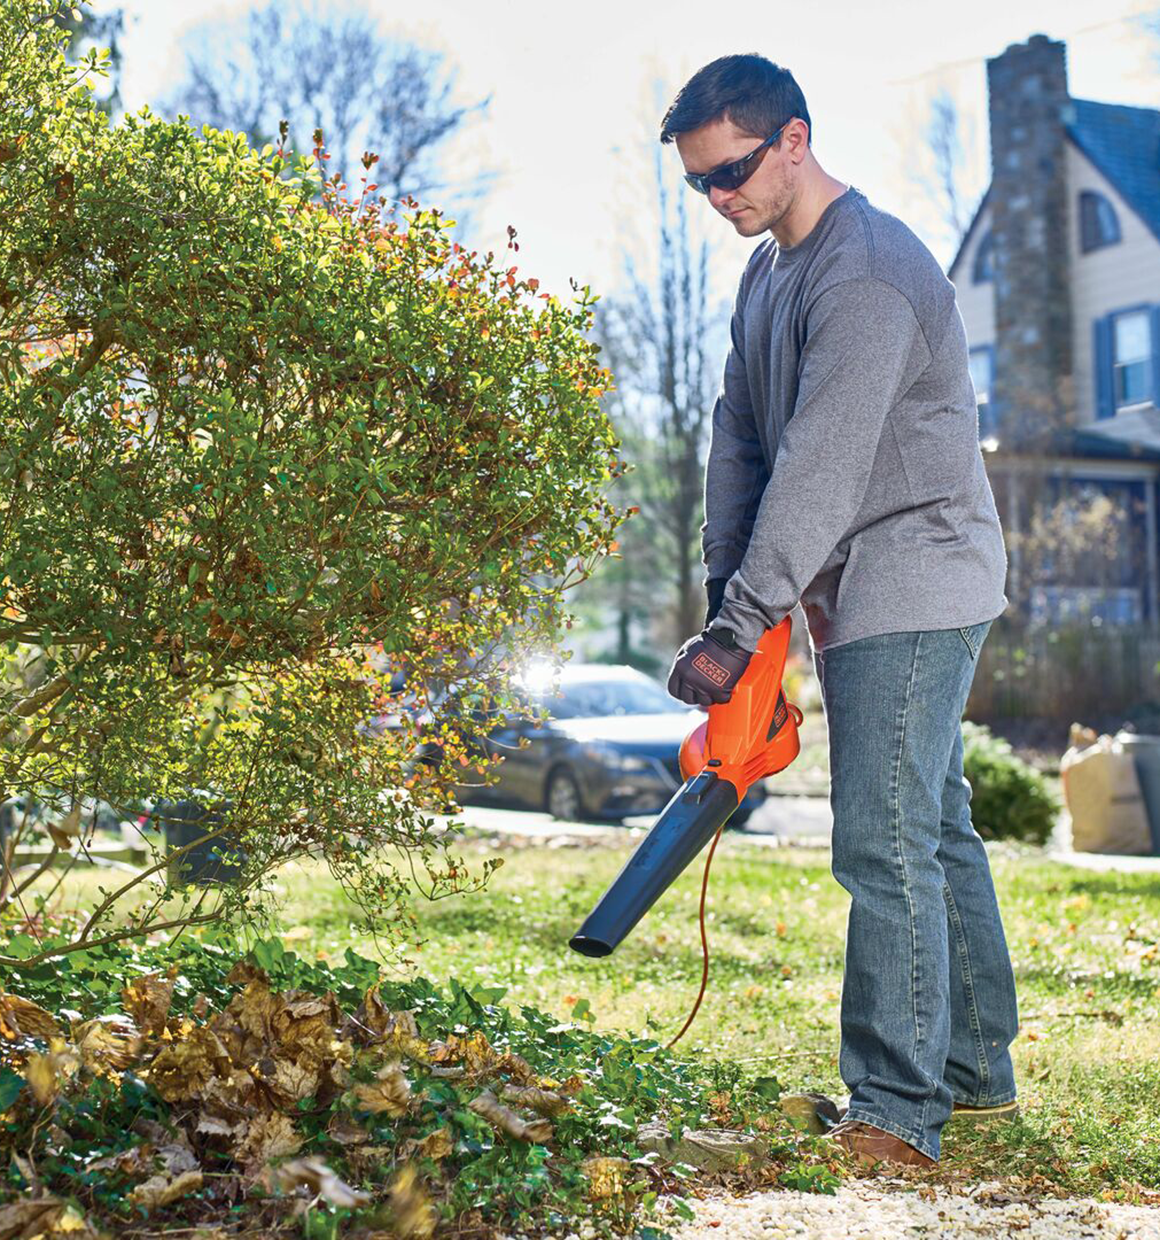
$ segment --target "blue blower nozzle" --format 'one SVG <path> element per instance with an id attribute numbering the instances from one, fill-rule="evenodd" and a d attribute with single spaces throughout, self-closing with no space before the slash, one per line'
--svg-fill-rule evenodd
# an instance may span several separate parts
<path id="1" fill-rule="evenodd" d="M 708 718 L 689 733 L 680 749 L 680 768 L 687 781 L 679 788 L 641 844 L 568 945 L 574 950 L 589 957 L 606 957 L 613 951 L 729 818 L 755 782 L 786 768 L 798 754 L 801 712 L 784 698 L 782 680 L 787 657 L 791 623 L 788 616 L 764 634 L 727 702 L 708 706 Z"/>
<path id="2" fill-rule="evenodd" d="M 705 770 L 679 788 L 651 830 L 569 944 L 572 949 L 588 957 L 609 956 L 668 887 L 692 861 L 739 805 L 737 789 L 731 782 Z"/>

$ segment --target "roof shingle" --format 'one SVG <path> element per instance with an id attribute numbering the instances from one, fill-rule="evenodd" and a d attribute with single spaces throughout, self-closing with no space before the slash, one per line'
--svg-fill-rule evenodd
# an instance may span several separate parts
<path id="1" fill-rule="evenodd" d="M 1150 109 L 1072 99 L 1073 117 L 1067 127 L 1068 133 L 1087 157 L 1117 190 L 1158 239 L 1160 239 L 1160 111 Z"/>

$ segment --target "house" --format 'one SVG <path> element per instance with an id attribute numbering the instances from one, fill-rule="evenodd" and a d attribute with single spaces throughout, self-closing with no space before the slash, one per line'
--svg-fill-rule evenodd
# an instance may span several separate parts
<path id="1" fill-rule="evenodd" d="M 980 436 L 1004 526 L 1032 547 L 1035 511 L 1054 508 L 1058 522 L 1102 496 L 1115 526 L 1101 545 L 1058 556 L 1050 545 L 1030 563 L 1018 537 L 1013 540 L 1009 594 L 1029 620 L 1059 621 L 1084 612 L 1106 623 L 1160 623 L 1160 554 L 1157 542 L 1157 487 L 1160 476 L 1160 111 L 1074 99 L 1068 93 L 1065 45 L 1038 34 L 987 62 L 992 180 L 948 272 L 956 291 L 969 342 L 971 371 L 979 404 Z"/>

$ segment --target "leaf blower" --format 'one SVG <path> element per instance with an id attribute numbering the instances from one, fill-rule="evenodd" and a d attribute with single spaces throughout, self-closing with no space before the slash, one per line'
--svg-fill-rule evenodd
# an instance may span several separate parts
<path id="1" fill-rule="evenodd" d="M 800 709 L 787 702 L 781 688 L 792 626 L 788 615 L 776 626 L 764 632 L 753 655 L 727 703 L 707 707 L 708 717 L 691 730 L 680 746 L 679 763 L 684 782 L 661 813 L 653 827 L 568 944 L 574 950 L 589 957 L 606 957 L 614 950 L 710 840 L 714 841 L 706 861 L 701 893 L 700 920 L 704 961 L 701 991 L 683 1028 L 668 1045 L 672 1046 L 687 1030 L 700 1006 L 708 976 L 708 950 L 704 918 L 709 867 L 723 826 L 756 781 L 784 770 L 799 753 Z"/>

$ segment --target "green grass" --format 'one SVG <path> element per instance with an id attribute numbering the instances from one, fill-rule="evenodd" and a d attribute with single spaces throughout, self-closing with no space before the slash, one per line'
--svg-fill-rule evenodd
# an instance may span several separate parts
<path id="1" fill-rule="evenodd" d="M 1000 845 L 993 854 L 993 866 L 1018 981 L 1022 1027 L 1013 1049 L 1021 1092 L 1023 1121 L 976 1136 L 946 1130 L 941 1175 L 974 1179 L 1016 1174 L 1043 1190 L 1133 1198 L 1160 1183 L 1160 875 L 1091 872 L 1044 861 L 1036 852 Z M 417 905 L 424 946 L 382 953 L 388 976 L 504 986 L 511 1009 L 524 1002 L 566 1019 L 579 999 L 588 1000 L 598 1030 L 652 1035 L 665 1042 L 681 1028 L 702 976 L 697 916 L 702 863 L 695 862 L 611 958 L 591 961 L 567 950 L 568 939 L 634 847 L 627 835 L 578 847 L 551 848 L 517 838 L 466 839 L 461 850 L 474 865 L 498 851 L 506 859 L 485 893 Z M 775 1074 L 787 1091 L 810 1090 L 845 1096 L 837 1070 L 838 1014 L 847 896 L 830 875 L 827 851 L 763 848 L 729 833 L 717 851 L 710 883 L 708 932 L 712 958 L 709 988 L 696 1021 L 677 1048 L 682 1054 L 738 1063 L 751 1076 Z M 351 930 L 358 914 L 321 864 L 288 865 L 277 875 L 283 941 L 300 955 L 340 963 L 346 946 L 377 957 L 376 944 Z M 73 871 L 67 903 L 86 904 L 102 872 Z"/>
<path id="2" fill-rule="evenodd" d="M 993 863 L 1019 986 L 1022 1026 L 1014 1050 L 1021 1093 L 1023 1121 L 975 1136 L 947 1131 L 942 1169 L 952 1177 L 1039 1176 L 1042 1190 L 1127 1197 L 1160 1188 L 1160 997 L 1160 883 L 1154 875 L 1085 872 L 1004 848 Z M 500 851 L 507 859 L 486 893 L 419 906 L 424 947 L 393 959 L 396 976 L 448 977 L 508 987 L 505 1003 L 525 1002 L 566 1017 L 578 999 L 588 999 L 598 1029 L 647 1032 L 665 1041 L 678 1031 L 696 995 L 702 966 L 697 918 L 701 865 L 695 862 L 610 959 L 588 960 L 567 950 L 567 940 L 629 854 L 629 843 L 553 849 L 515 840 L 497 845 L 467 842 L 467 857 Z M 709 900 L 710 984 L 699 1015 L 679 1047 L 684 1053 L 738 1062 L 752 1075 L 777 1074 L 785 1089 L 844 1093 L 837 1069 L 838 1013 L 847 894 L 832 880 L 824 851 L 761 848 L 729 835 L 715 857 Z M 285 940 L 301 954 L 338 959 L 348 943 L 371 954 L 373 944 L 350 933 L 351 908 L 322 870 L 296 867 L 283 870 Z"/>

